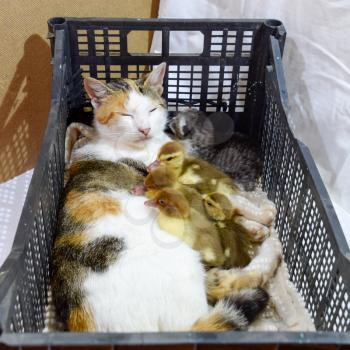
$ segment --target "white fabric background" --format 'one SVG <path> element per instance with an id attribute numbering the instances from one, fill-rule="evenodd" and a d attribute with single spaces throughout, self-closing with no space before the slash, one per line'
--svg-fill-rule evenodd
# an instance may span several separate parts
<path id="1" fill-rule="evenodd" d="M 287 31 L 287 38 L 283 60 L 289 96 L 290 106 L 289 121 L 296 136 L 309 146 L 319 170 L 329 192 L 349 243 L 350 239 L 350 43 L 350 0 L 190 0 L 160 0 L 159 18 L 276 18 L 283 22 Z M 172 52 L 200 52 L 201 40 L 197 33 L 172 33 L 173 42 L 170 48 Z M 161 47 L 160 37 L 156 32 L 151 50 L 159 51 Z"/>
<path id="2" fill-rule="evenodd" d="M 8 255 L 11 249 L 15 233 L 16 233 L 18 223 L 26 196 L 30 181 L 32 176 L 33 170 L 29 170 L 23 174 L 12 179 L 4 183 L 0 184 L 0 267 Z"/>

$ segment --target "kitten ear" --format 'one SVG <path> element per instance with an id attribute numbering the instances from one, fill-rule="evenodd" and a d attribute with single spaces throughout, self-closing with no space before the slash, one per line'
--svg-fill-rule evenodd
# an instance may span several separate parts
<path id="1" fill-rule="evenodd" d="M 92 105 L 96 110 L 101 104 L 103 99 L 106 98 L 110 91 L 108 87 L 102 82 L 96 79 L 89 77 L 85 78 L 84 79 L 84 87 L 87 93 L 91 100 Z"/>
<path id="2" fill-rule="evenodd" d="M 166 63 L 164 62 L 156 66 L 155 66 L 148 76 L 144 84 L 152 87 L 161 95 L 163 91 L 163 82 L 166 70 Z"/>

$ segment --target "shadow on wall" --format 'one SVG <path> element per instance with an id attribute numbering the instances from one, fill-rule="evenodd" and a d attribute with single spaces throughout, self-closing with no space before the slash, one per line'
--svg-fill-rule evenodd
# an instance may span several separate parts
<path id="1" fill-rule="evenodd" d="M 47 118 L 50 106 L 51 86 L 51 68 L 50 61 L 51 57 L 49 45 L 38 35 L 32 35 L 25 42 L 23 56 L 17 65 L 15 74 L 4 97 L 0 107 L 0 182 L 5 181 L 35 166 L 42 138 L 47 122 Z"/>

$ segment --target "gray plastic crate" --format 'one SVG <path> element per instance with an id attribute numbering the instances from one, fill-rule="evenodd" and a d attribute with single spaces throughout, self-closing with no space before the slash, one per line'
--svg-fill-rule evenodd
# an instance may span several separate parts
<path id="1" fill-rule="evenodd" d="M 288 101 L 281 60 L 285 37 L 283 24 L 276 20 L 169 20 L 52 18 L 49 22 L 49 36 L 52 45 L 53 61 L 53 82 L 51 108 L 39 159 L 30 186 L 11 253 L 0 271 L 0 323 L 1 327 L 0 350 L 6 344 L 19 348 L 23 346 L 83 346 L 91 343 L 96 347 L 131 345 L 189 344 L 187 348 L 224 344 L 244 344 L 259 348 L 277 344 L 273 349 L 289 344 L 305 348 L 306 344 L 350 344 L 349 295 L 350 291 L 349 250 L 330 200 L 308 149 L 294 137 L 287 123 L 286 112 Z M 181 106 L 195 106 L 204 111 L 226 111 L 234 119 L 239 130 L 251 136 L 259 144 L 263 158 L 263 185 L 269 196 L 276 204 L 278 209 L 276 227 L 283 246 L 284 255 L 293 281 L 303 297 L 317 327 L 317 332 L 306 333 L 292 332 L 267 333 L 249 332 L 204 333 L 106 334 L 42 333 L 49 286 L 51 249 L 55 233 L 59 197 L 63 186 L 64 158 L 64 139 L 67 122 L 91 120 L 91 112 L 86 112 L 89 105 L 82 88 L 82 72 L 108 81 L 114 77 L 140 77 L 144 69 L 166 61 L 170 72 L 165 79 L 164 95 L 173 110 Z M 128 33 L 139 30 L 162 31 L 162 51 L 160 55 L 150 54 L 131 55 L 128 51 Z M 203 52 L 199 54 L 170 54 L 169 49 L 172 31 L 200 31 L 203 36 Z M 187 98 L 181 98 L 181 81 L 188 80 Z M 216 86 L 214 92 L 207 86 Z"/>

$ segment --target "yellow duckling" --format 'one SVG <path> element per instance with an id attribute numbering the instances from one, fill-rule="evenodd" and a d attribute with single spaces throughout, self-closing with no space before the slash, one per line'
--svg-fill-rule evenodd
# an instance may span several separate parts
<path id="1" fill-rule="evenodd" d="M 160 227 L 164 230 L 178 237 L 194 249 L 200 252 L 204 264 L 208 267 L 220 266 L 224 263 L 225 257 L 221 244 L 220 237 L 216 228 L 215 224 L 206 217 L 190 206 L 189 202 L 183 194 L 178 190 L 170 188 L 165 188 L 155 193 L 154 198 L 145 202 L 146 205 L 155 207 L 159 209 L 159 214 L 157 220 Z"/>
<path id="2" fill-rule="evenodd" d="M 249 256 L 252 254 L 255 248 L 255 243 L 261 243 L 269 235 L 270 231 L 267 227 L 254 221 L 248 220 L 241 216 L 235 214 L 231 201 L 223 193 L 213 193 L 203 196 L 204 207 L 208 216 L 216 222 L 221 238 L 222 245 L 224 249 L 227 260 L 228 267 L 241 266 L 245 266 L 250 260 Z"/>
<path id="3" fill-rule="evenodd" d="M 251 261 L 250 256 L 251 246 L 247 240 L 245 234 L 242 229 L 234 220 L 231 201 L 226 196 L 220 193 L 215 193 L 203 196 L 203 201 L 207 214 L 216 224 L 221 240 L 222 245 L 226 259 L 225 258 L 224 268 L 241 267 L 245 266 Z"/>
<path id="4" fill-rule="evenodd" d="M 163 145 L 158 153 L 157 160 L 148 167 L 148 170 L 154 170 L 157 166 L 162 165 L 166 166 L 173 174 L 177 179 L 178 182 L 196 189 L 201 193 L 222 192 L 233 194 L 238 193 L 238 188 L 230 177 L 218 169 L 214 166 L 203 160 L 193 157 L 187 155 L 183 147 L 179 142 L 172 141 Z"/>

